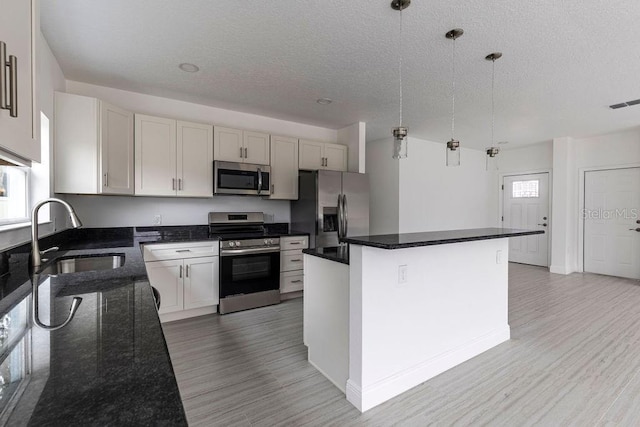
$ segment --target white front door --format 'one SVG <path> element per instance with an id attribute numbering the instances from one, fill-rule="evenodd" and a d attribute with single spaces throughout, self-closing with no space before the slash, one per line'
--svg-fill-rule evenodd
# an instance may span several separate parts
<path id="1" fill-rule="evenodd" d="M 585 203 L 583 212 L 584 224 L 584 271 L 589 272 L 638 279 L 640 279 L 640 226 L 638 214 L 640 206 L 640 168 L 619 169 L 585 172 Z"/>
<path id="2" fill-rule="evenodd" d="M 535 230 L 545 230 L 544 234 L 511 238 L 509 244 L 509 261 L 540 266 L 548 266 L 548 248 L 550 224 L 549 195 L 549 173 L 540 173 L 523 175 L 505 176 L 503 180 L 503 227 L 508 228 Z"/>

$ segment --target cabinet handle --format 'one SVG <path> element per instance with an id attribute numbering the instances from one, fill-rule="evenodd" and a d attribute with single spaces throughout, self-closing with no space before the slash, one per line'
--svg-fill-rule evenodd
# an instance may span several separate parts
<path id="1" fill-rule="evenodd" d="M 175 190 L 176 190 L 176 179 L 174 178 L 172 178 L 172 189 Z"/>
<path id="2" fill-rule="evenodd" d="M 183 187 L 182 180 L 180 177 L 178 180 L 178 190 L 183 190 Z"/>
<path id="3" fill-rule="evenodd" d="M 5 93 L 6 85 L 6 68 L 7 64 L 6 57 L 6 43 L 0 40 L 0 109 L 7 109 L 7 94 Z"/>
<path id="4" fill-rule="evenodd" d="M 290 245 L 300 245 L 301 243 L 302 242 L 297 242 L 293 241 L 295 242 L 289 242 Z"/>
<path id="5" fill-rule="evenodd" d="M 240 158 L 243 158 L 243 149 L 244 148 L 240 147 Z"/>
<path id="6" fill-rule="evenodd" d="M 104 176 L 104 187 L 108 187 L 108 173 L 105 173 Z"/>
<path id="7" fill-rule="evenodd" d="M 300 280 L 293 280 L 295 281 L 291 281 L 291 283 L 301 283 L 304 281 Z"/>
<path id="8" fill-rule="evenodd" d="M 189 265 L 186 265 L 186 276 L 188 279 L 189 275 Z"/>
<path id="9" fill-rule="evenodd" d="M 248 149 L 246 148 L 244 148 L 244 157 L 245 159 L 248 158 Z"/>
<path id="10" fill-rule="evenodd" d="M 299 259 L 292 259 L 291 262 L 300 262 L 303 260 Z"/>
<path id="11" fill-rule="evenodd" d="M 10 90 L 9 88 L 10 103 L 8 107 L 10 111 L 10 117 L 18 117 L 17 92 L 17 58 L 12 55 L 9 58 L 9 63 L 10 71 L 9 82 Z"/>
<path id="12" fill-rule="evenodd" d="M 275 186 L 273 183 L 271 186 L 271 193 L 274 194 L 275 192 Z"/>
<path id="13" fill-rule="evenodd" d="M 179 267 L 179 278 L 182 278 L 183 272 L 183 267 L 181 264 Z"/>
<path id="14" fill-rule="evenodd" d="M 186 252 L 190 252 L 190 249 L 179 249 L 181 250 L 176 250 L 176 252 L 181 253 Z"/>

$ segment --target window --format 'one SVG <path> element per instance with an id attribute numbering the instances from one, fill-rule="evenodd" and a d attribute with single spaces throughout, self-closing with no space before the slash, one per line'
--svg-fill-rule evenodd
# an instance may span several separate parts
<path id="1" fill-rule="evenodd" d="M 27 188 L 28 182 L 29 168 L 5 164 L 0 165 L 0 224 L 6 224 L 18 222 L 23 222 L 28 220 Z"/>
<path id="2" fill-rule="evenodd" d="M 539 197 L 539 180 L 530 180 L 526 181 L 514 181 L 512 184 L 512 198 L 535 198 Z"/>

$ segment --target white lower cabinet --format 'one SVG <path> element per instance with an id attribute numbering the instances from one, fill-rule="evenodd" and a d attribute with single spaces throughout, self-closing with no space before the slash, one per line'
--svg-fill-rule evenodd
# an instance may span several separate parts
<path id="1" fill-rule="evenodd" d="M 281 294 L 302 291 L 304 288 L 304 266 L 302 249 L 308 248 L 308 236 L 287 236 L 280 239 L 281 250 L 280 277 L 280 290 Z"/>
<path id="2" fill-rule="evenodd" d="M 155 244 L 145 245 L 143 250 L 147 274 L 151 285 L 157 289 L 160 294 L 160 303 L 159 314 L 162 322 L 202 315 L 216 312 L 219 301 L 219 267 L 218 248 L 217 243 Z"/>

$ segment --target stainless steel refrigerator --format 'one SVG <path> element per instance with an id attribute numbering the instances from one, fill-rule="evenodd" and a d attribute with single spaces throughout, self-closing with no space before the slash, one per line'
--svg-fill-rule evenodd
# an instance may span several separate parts
<path id="1" fill-rule="evenodd" d="M 306 232 L 310 233 L 310 247 L 324 247 L 337 246 L 341 237 L 369 235 L 369 180 L 366 174 L 329 171 L 299 171 L 299 199 L 291 203 L 291 226 L 293 230 Z"/>

